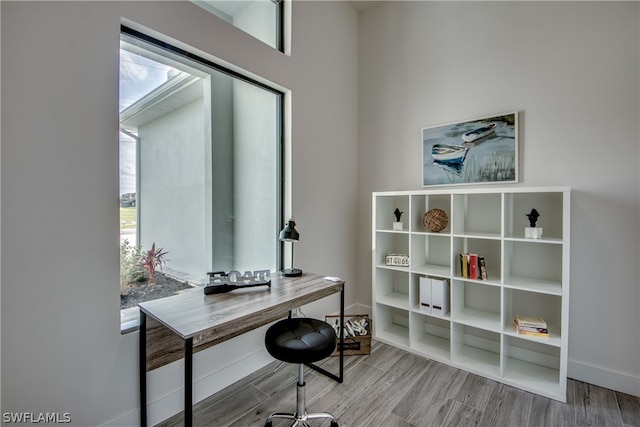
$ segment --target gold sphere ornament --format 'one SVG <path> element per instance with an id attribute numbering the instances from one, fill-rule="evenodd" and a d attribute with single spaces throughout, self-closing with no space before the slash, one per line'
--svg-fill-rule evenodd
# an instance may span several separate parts
<path id="1" fill-rule="evenodd" d="M 448 218 L 447 213 L 440 209 L 435 208 L 431 209 L 424 214 L 423 220 L 423 224 L 428 231 L 435 232 L 439 232 L 443 230 L 447 227 L 448 223 Z"/>

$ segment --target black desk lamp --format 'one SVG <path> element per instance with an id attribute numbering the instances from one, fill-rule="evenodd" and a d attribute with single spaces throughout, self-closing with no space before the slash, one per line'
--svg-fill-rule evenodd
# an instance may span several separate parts
<path id="1" fill-rule="evenodd" d="M 279 240 L 285 242 L 292 242 L 291 257 L 291 268 L 287 269 L 283 269 L 282 272 L 285 277 L 296 277 L 302 275 L 302 270 L 293 268 L 293 255 L 294 243 L 299 241 L 299 232 L 295 228 L 295 218 L 291 217 L 287 223 L 286 227 L 281 231 L 279 236 Z"/>

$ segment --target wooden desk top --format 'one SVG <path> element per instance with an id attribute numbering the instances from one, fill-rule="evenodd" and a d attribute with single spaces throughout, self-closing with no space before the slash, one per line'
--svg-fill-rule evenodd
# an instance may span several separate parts
<path id="1" fill-rule="evenodd" d="M 290 310 L 341 291 L 345 281 L 332 282 L 319 275 L 306 273 L 299 277 L 284 277 L 278 272 L 271 275 L 271 287 L 256 287 L 235 290 L 231 292 L 220 294 L 205 295 L 201 287 L 172 297 L 140 303 L 140 310 L 166 327 L 183 339 L 194 338 L 194 347 L 203 339 L 208 342 L 220 342 L 283 317 Z"/>

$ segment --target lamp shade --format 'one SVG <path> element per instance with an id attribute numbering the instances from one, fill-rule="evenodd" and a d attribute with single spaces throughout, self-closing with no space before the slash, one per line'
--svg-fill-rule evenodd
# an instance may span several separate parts
<path id="1" fill-rule="evenodd" d="M 291 217 L 288 221 L 286 227 L 280 232 L 279 239 L 280 241 L 295 242 L 299 241 L 299 232 L 295 228 L 295 218 Z"/>

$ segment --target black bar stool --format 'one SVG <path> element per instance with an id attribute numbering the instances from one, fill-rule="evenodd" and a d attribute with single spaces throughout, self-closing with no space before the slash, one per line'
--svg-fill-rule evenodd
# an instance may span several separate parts
<path id="1" fill-rule="evenodd" d="M 268 329 L 265 336 L 265 345 L 269 353 L 276 359 L 289 363 L 299 364 L 299 372 L 297 386 L 297 400 L 296 413 L 273 413 L 267 419 L 264 427 L 272 427 L 272 418 L 281 418 L 293 420 L 291 427 L 298 426 L 311 427 L 306 421 L 312 419 L 327 418 L 331 419 L 331 427 L 339 427 L 335 417 L 329 413 L 307 413 L 305 399 L 304 364 L 317 362 L 331 355 L 336 346 L 336 335 L 334 329 L 327 323 L 316 319 L 306 318 L 289 318 L 277 322 Z"/>

